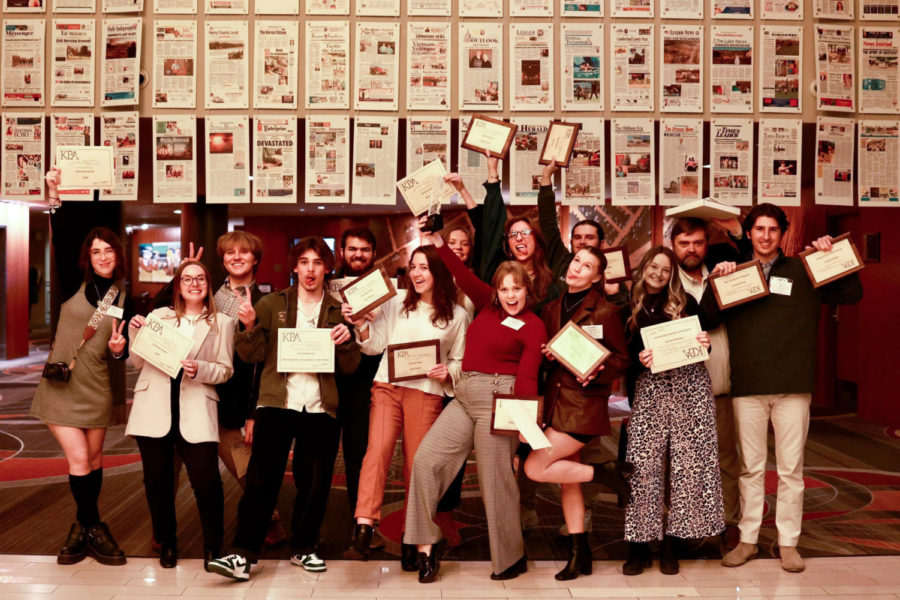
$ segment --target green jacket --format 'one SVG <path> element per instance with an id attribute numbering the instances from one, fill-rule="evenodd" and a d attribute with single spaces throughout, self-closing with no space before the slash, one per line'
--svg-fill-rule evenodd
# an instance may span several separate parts
<path id="1" fill-rule="evenodd" d="M 277 368 L 277 331 L 282 328 L 296 328 L 298 299 L 296 285 L 264 296 L 254 305 L 258 325 L 251 330 L 242 330 L 235 334 L 235 350 L 242 360 L 249 363 L 264 362 L 257 406 L 287 408 L 287 373 L 278 373 Z M 338 405 L 338 395 L 334 374 L 348 375 L 355 372 L 360 362 L 360 350 L 354 337 L 335 348 L 335 373 L 318 373 L 322 404 L 327 413 L 335 419 Z M 343 322 L 340 303 L 326 292 L 323 299 L 317 326 L 321 328 L 331 328 Z"/>

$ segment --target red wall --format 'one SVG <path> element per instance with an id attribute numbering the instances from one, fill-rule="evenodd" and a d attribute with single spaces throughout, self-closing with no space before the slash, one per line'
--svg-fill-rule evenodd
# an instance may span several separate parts
<path id="1" fill-rule="evenodd" d="M 13 359 L 27 356 L 29 351 L 29 307 L 28 284 L 29 254 L 29 207 L 19 203 L 5 203 L 0 203 L 0 224 L 6 227 L 6 280 L 4 289 L 6 308 L 5 320 L 6 336 L 6 356 L 0 358 Z"/>

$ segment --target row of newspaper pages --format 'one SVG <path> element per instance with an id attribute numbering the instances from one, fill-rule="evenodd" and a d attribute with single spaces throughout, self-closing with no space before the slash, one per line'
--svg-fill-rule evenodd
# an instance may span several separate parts
<path id="1" fill-rule="evenodd" d="M 305 120 L 305 137 L 298 138 L 297 119 L 292 116 L 235 115 L 207 116 L 205 122 L 205 201 L 216 203 L 274 203 L 298 202 L 298 168 L 304 168 L 302 193 L 305 202 L 395 205 L 400 143 L 399 119 L 387 116 L 359 116 L 354 120 L 352 159 L 350 151 L 350 118 L 345 115 L 316 115 Z M 703 122 L 700 118 L 662 118 L 658 138 L 652 118 L 611 119 L 608 164 L 605 143 L 605 119 L 583 118 L 570 167 L 561 172 L 564 205 L 604 205 L 606 198 L 606 164 L 610 167 L 611 199 L 617 205 L 677 205 L 701 199 L 705 166 L 710 167 L 709 196 L 732 206 L 753 204 L 754 122 L 746 118 L 714 118 L 710 124 L 709 157 L 704 157 Z M 900 187 L 900 120 L 865 120 L 820 116 L 816 122 L 815 201 L 822 204 L 853 205 L 855 179 L 859 205 L 897 206 Z M 196 116 L 192 115 L 155 116 L 152 130 L 154 203 L 196 202 L 198 164 Z M 759 120 L 755 194 L 758 201 L 788 206 L 800 206 L 802 155 L 802 123 L 799 119 L 767 118 Z M 35 202 L 43 200 L 45 121 L 42 113 L 2 114 L 2 197 Z M 408 117 L 405 134 L 406 174 L 439 159 L 447 171 L 457 171 L 475 195 L 486 175 L 486 157 L 468 150 L 452 148 L 450 117 Z M 115 148 L 115 188 L 99 192 L 103 200 L 136 200 L 139 158 L 138 113 L 117 112 L 101 115 L 99 144 Z M 536 204 L 541 168 L 537 161 L 549 125 L 547 118 L 514 118 L 518 128 L 509 152 L 509 199 L 512 204 Z M 50 135 L 51 158 L 59 145 L 91 145 L 95 139 L 93 114 L 53 114 Z M 92 190 L 63 193 L 63 200 L 92 200 Z M 459 140 L 468 127 L 469 117 L 458 119 Z"/>
<path id="2" fill-rule="evenodd" d="M 604 0 L 509 0 L 509 16 L 553 16 L 557 2 L 561 16 L 586 17 L 604 17 Z M 159 14 L 196 14 L 200 5 L 206 14 L 247 14 L 251 12 L 251 0 L 153 0 L 153 11 Z M 51 1 L 53 12 L 92 13 L 96 11 L 96 0 L 2 0 L 5 12 L 44 12 Z M 759 12 L 761 19 L 800 20 L 804 18 L 804 0 L 760 0 Z M 659 17 L 678 19 L 704 19 L 704 0 L 660 0 Z M 657 17 L 656 0 L 610 0 L 610 11 L 613 17 L 652 18 Z M 754 0 L 711 0 L 712 16 L 716 18 L 754 19 Z M 503 17 L 503 0 L 458 0 L 458 16 L 463 17 Z M 859 19 L 889 20 L 898 18 L 898 0 L 859 0 Z M 855 0 L 813 0 L 814 16 L 821 18 L 854 19 Z M 355 0 L 355 14 L 359 16 L 400 16 L 401 0 Z M 406 0 L 406 14 L 412 16 L 451 16 L 451 0 Z M 350 0 L 305 0 L 305 15 L 350 15 Z M 256 14 L 300 14 L 300 0 L 254 0 L 252 12 Z M 108 13 L 143 12 L 143 0 L 101 0 L 101 10 Z"/>
<path id="3" fill-rule="evenodd" d="M 707 38 L 703 25 L 612 24 L 608 52 L 604 52 L 603 25 L 562 23 L 559 52 L 555 46 L 553 23 L 509 23 L 508 28 L 509 86 L 504 85 L 504 23 L 468 22 L 458 24 L 458 109 L 464 111 L 503 111 L 506 97 L 510 111 L 555 111 L 555 74 L 560 72 L 562 111 L 604 111 L 608 80 L 611 110 L 649 112 L 704 113 L 707 88 L 710 113 L 754 113 L 754 101 L 759 112 L 803 114 L 804 77 L 811 66 L 803 63 L 804 26 L 760 25 L 758 33 L 753 25 L 716 25 L 709 27 L 709 72 L 703 68 Z M 401 24 L 355 22 L 355 44 L 350 44 L 350 21 L 306 21 L 303 101 L 298 103 L 300 24 L 295 21 L 254 21 L 254 66 L 251 78 L 248 20 L 218 20 L 204 22 L 205 109 L 246 109 L 266 109 L 352 109 L 397 111 L 404 91 L 406 110 L 451 110 L 454 82 L 451 66 L 451 22 L 406 23 L 406 77 L 400 75 Z M 816 23 L 814 33 L 817 110 L 847 113 L 900 114 L 900 29 L 895 25 L 849 25 Z M 96 78 L 100 79 L 100 107 L 131 106 L 138 104 L 142 22 L 140 17 L 102 19 L 102 62 L 95 74 L 95 19 L 52 19 L 49 64 L 50 107 L 94 107 Z M 195 109 L 197 105 L 198 23 L 194 20 L 154 20 L 153 64 L 150 89 L 153 108 Z M 44 19 L 6 19 L 3 31 L 2 107 L 45 107 Z M 661 34 L 658 59 L 654 52 L 656 34 Z M 351 91 L 351 63 L 355 76 Z"/>

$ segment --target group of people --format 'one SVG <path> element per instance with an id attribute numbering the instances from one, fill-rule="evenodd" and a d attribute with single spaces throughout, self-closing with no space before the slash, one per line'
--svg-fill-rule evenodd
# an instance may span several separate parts
<path id="1" fill-rule="evenodd" d="M 528 569 L 522 527 L 533 510 L 536 482 L 559 483 L 570 556 L 556 578 L 565 581 L 593 571 L 582 484 L 592 482 L 612 488 L 625 511 L 626 575 L 637 575 L 651 564 L 651 542 L 660 541 L 660 571 L 678 573 L 678 540 L 725 536 L 724 566 L 738 566 L 755 556 L 763 512 L 767 426 L 774 424 L 779 483 L 776 518 L 782 567 L 790 572 L 804 569 L 797 547 L 802 517 L 803 453 L 815 376 L 815 350 L 820 304 L 859 302 L 863 290 L 855 273 L 815 289 L 798 258 L 784 256 L 780 244 L 789 223 L 780 207 L 758 204 L 744 219 L 714 222 L 731 239 L 711 246 L 709 223 L 689 217 L 675 222 L 670 234 L 671 248 L 656 245 L 645 252 L 629 286 L 605 282 L 604 229 L 589 219 L 574 225 L 569 248 L 562 242 L 552 185 L 555 163 L 541 172 L 537 224 L 525 217 L 507 218 L 496 158 L 489 158 L 484 203 L 477 204 L 457 173 L 445 176 L 465 203 L 473 229 L 456 228 L 443 235 L 421 229 L 422 245 L 410 253 L 406 289 L 369 313 L 357 314 L 327 291 L 329 277 L 358 277 L 375 266 L 376 238 L 365 226 L 344 230 L 339 262 L 321 237 L 304 237 L 290 250 L 294 285 L 263 296 L 254 277 L 262 257 L 262 242 L 252 234 L 235 230 L 220 237 L 217 250 L 229 277 L 214 291 L 209 271 L 191 249 L 174 274 L 170 292 L 148 316 L 136 315 L 124 292 L 124 251 L 115 233 L 101 227 L 90 232 L 81 251 L 84 285 L 63 304 L 51 353 L 31 411 L 46 423 L 64 450 L 77 513 L 57 561 L 70 565 L 90 555 L 105 564 L 124 564 L 126 559 L 99 515 L 103 439 L 125 406 L 125 359 L 140 371 L 126 430 L 140 449 L 153 532 L 163 567 L 175 567 L 178 556 L 175 513 L 176 455 L 184 462 L 201 517 L 205 569 L 237 580 L 247 580 L 266 540 L 292 448 L 295 495 L 290 528 L 291 562 L 313 573 L 327 570 L 317 550 L 339 444 L 343 450 L 354 537 L 344 557 L 365 560 L 379 542 L 377 532 L 391 459 L 402 432 L 406 494 L 401 566 L 427 584 L 439 575 L 439 540 L 455 534 L 449 512 L 458 504 L 461 473 L 473 448 L 487 520 L 493 580 L 512 579 Z M 653 351 L 643 345 L 640 329 L 696 314 L 704 328 L 696 340 L 709 349 L 709 361 L 653 373 Z M 281 373 L 277 364 L 280 328 L 327 328 L 335 348 L 333 369 L 319 373 Z M 532 451 L 520 438 L 492 433 L 492 407 L 496 394 L 544 397 L 543 431 L 552 447 Z M 176 378 L 129 352 L 128 345 L 152 316 L 195 340 Z M 591 373 L 578 377 L 552 355 L 546 343 L 570 322 L 579 325 L 610 351 L 610 357 Z M 719 308 L 708 277 L 729 274 L 745 260 L 759 261 L 772 294 L 725 310 Z M 592 442 L 611 431 L 607 404 L 614 384 L 623 377 L 633 411 L 621 433 L 622 458 L 604 461 L 587 458 Z M 439 361 L 420 378 L 392 382 L 387 351 L 392 345 L 437 341 Z M 218 458 L 242 485 L 234 541 L 224 550 L 224 502 Z M 250 445 L 249 463 L 239 468 L 234 453 Z M 811 242 L 817 250 L 831 250 L 830 236 Z M 53 198 L 59 178 L 53 170 L 46 178 Z"/>

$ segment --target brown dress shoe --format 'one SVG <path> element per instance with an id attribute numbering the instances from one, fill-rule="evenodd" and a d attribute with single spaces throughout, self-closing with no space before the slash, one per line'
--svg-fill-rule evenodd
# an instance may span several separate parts
<path id="1" fill-rule="evenodd" d="M 748 560 L 752 560 L 758 556 L 758 547 L 754 544 L 740 542 L 733 550 L 725 555 L 722 560 L 722 565 L 729 567 L 736 567 L 745 564 Z"/>

